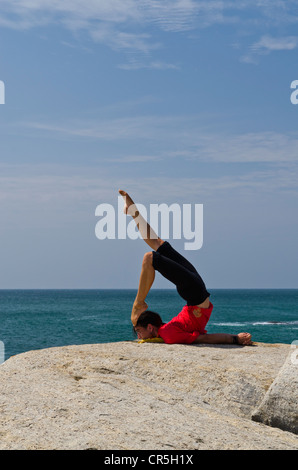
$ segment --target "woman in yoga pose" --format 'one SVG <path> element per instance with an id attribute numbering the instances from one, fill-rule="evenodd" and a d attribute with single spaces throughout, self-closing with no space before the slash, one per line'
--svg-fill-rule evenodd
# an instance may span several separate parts
<path id="1" fill-rule="evenodd" d="M 152 251 L 145 253 L 143 260 L 137 295 L 134 302 L 131 314 L 131 320 L 139 339 L 160 338 L 167 344 L 182 343 L 186 344 L 197 343 L 222 344 L 234 344 L 251 345 L 251 334 L 242 332 L 236 335 L 220 333 L 207 334 L 205 328 L 212 312 L 213 306 L 209 299 L 210 295 L 201 277 L 193 265 L 180 254 L 166 241 L 162 240 L 142 217 L 130 196 L 124 190 L 118 190 L 125 202 L 124 207 L 124 212 L 133 217 L 144 241 L 148 244 Z M 155 271 L 159 272 L 170 281 L 175 284 L 178 293 L 187 302 L 181 312 L 168 323 L 163 323 L 158 313 L 148 310 L 148 306 L 145 301 L 155 278 Z"/>

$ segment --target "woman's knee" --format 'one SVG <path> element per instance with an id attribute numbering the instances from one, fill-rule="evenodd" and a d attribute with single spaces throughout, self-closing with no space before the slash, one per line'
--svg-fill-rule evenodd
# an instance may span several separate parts
<path id="1" fill-rule="evenodd" d="M 144 254 L 143 261 L 143 265 L 146 266 L 152 266 L 153 262 L 153 254 L 152 252 L 148 252 Z"/>

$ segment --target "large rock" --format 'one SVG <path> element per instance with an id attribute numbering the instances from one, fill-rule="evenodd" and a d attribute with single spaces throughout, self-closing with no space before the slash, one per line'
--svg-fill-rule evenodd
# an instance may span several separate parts
<path id="1" fill-rule="evenodd" d="M 194 449 L 298 449 L 298 438 L 295 434 L 251 420 L 251 415 L 259 407 L 283 365 L 289 353 L 289 346 L 280 344 L 257 344 L 251 347 L 220 345 L 170 345 L 154 343 L 121 342 L 117 343 L 71 346 L 32 351 L 12 357 L 0 366 L 0 449 L 131 449 L 179 450 Z"/>
<path id="2" fill-rule="evenodd" d="M 277 376 L 264 397 L 261 403 L 253 413 L 252 415 L 252 419 L 259 422 L 262 422 L 271 426 L 275 426 L 292 432 L 298 434 L 298 366 L 295 352 L 290 352 L 284 364 L 280 370 Z"/>

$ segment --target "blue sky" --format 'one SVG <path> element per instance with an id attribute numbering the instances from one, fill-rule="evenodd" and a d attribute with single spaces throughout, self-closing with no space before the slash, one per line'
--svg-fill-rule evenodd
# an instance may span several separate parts
<path id="1" fill-rule="evenodd" d="M 64 0 L 1 0 L 0 5 L 0 79 L 5 85 L 5 104 L 0 105 L 0 184 L 1 288 L 137 288 L 141 261 L 147 247 L 141 240 L 98 240 L 95 236 L 95 207 L 105 202 L 117 207 L 119 187 L 128 190 L 136 201 L 149 207 L 150 203 L 204 204 L 204 243 L 200 250 L 184 253 L 198 268 L 209 288 L 297 288 L 298 272 L 297 240 L 298 142 L 298 107 L 291 103 L 291 82 L 298 79 L 297 59 L 298 43 L 298 1 L 220 1 Z M 154 287 L 172 287 L 157 275 Z M 183 249 L 183 239 L 172 242 L 179 249 Z"/>

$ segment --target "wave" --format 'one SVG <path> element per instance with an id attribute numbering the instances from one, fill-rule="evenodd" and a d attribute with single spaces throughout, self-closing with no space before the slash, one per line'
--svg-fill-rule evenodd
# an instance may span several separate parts
<path id="1" fill-rule="evenodd" d="M 212 322 L 212 324 L 219 326 L 236 326 L 251 325 L 255 326 L 260 325 L 298 325 L 298 321 L 256 321 L 252 322 Z"/>
<path id="2" fill-rule="evenodd" d="M 274 324 L 279 325 L 298 325 L 298 321 L 268 321 L 266 322 L 254 322 L 251 324 L 256 325 L 270 325 Z"/>

